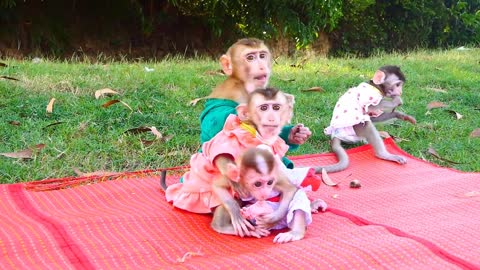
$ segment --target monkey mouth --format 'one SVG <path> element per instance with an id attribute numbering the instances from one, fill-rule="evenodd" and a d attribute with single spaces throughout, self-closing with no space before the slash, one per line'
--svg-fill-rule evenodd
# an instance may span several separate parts
<path id="1" fill-rule="evenodd" d="M 267 75 L 265 74 L 262 75 L 254 77 L 255 80 L 262 84 L 266 84 L 267 82 Z"/>
<path id="2" fill-rule="evenodd" d="M 279 126 L 277 125 L 262 125 L 264 133 L 268 133 L 270 134 L 278 132 L 278 130 Z M 263 134 L 261 135 L 265 135 L 267 134 Z"/>

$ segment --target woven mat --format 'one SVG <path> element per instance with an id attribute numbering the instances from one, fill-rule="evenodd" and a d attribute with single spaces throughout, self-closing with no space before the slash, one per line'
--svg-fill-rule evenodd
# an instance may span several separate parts
<path id="1" fill-rule="evenodd" d="M 209 228 L 210 216 L 190 213 L 173 208 L 165 199 L 159 185 L 158 172 L 147 171 L 103 177 L 66 178 L 0 186 L 0 269 L 244 269 L 364 269 L 480 269 L 480 173 L 464 173 L 436 166 L 415 158 L 400 150 L 391 139 L 385 141 L 390 151 L 408 156 L 408 164 L 403 166 L 377 159 L 368 145 L 348 150 L 352 162 L 348 170 L 330 175 L 333 181 L 340 182 L 339 187 L 323 186 L 311 196 L 324 199 L 330 207 L 327 212 L 313 215 L 313 220 L 303 240 L 285 244 L 275 244 L 271 241 L 278 232 L 261 239 L 216 234 Z M 334 163 L 335 159 L 332 153 L 291 157 L 297 166 Z M 182 169 L 169 173 L 168 183 L 177 181 Z M 349 181 L 358 179 L 363 186 L 359 189 L 349 189 Z M 47 188 L 53 184 L 64 183 L 67 188 L 59 189 Z"/>

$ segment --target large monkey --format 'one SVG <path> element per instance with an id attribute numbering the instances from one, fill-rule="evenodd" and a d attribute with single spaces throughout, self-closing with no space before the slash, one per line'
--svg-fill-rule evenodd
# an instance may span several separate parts
<path id="1" fill-rule="evenodd" d="M 293 108 L 293 97 L 273 88 L 255 90 L 249 96 L 246 104 L 242 103 L 237 106 L 237 115 L 229 115 L 222 131 L 209 141 L 202 144 L 202 151 L 193 155 L 190 161 L 191 170 L 183 176 L 183 183 L 177 183 L 169 186 L 166 190 L 167 201 L 172 202 L 175 207 L 198 213 L 213 213 L 212 228 L 220 233 L 260 237 L 266 235 L 267 231 L 254 226 L 241 216 L 239 203 L 232 196 L 232 186 L 238 194 L 248 195 L 248 189 L 237 184 L 228 177 L 229 165 L 235 162 L 247 148 L 265 144 L 269 146 L 274 154 L 283 157 L 288 150 L 288 146 L 278 135 L 282 127 L 290 121 Z M 297 189 L 284 175 L 279 175 L 274 187 L 281 192 L 281 201 L 279 209 L 270 214 L 265 216 L 265 223 L 275 223 L 284 217 L 288 210 L 288 205 Z M 288 177 L 295 177 L 309 181 L 312 180 L 310 173 L 314 169 L 308 168 L 296 168 L 288 171 L 296 171 Z M 313 183 L 311 187 L 315 190 L 319 186 Z M 230 227 L 221 226 L 230 223 Z"/>
<path id="2" fill-rule="evenodd" d="M 343 170 L 347 168 L 349 164 L 349 159 L 345 149 L 341 146 L 341 142 L 354 143 L 366 140 L 373 147 L 375 154 L 378 158 L 404 164 L 408 161 L 402 156 L 389 153 L 386 148 L 377 130 L 372 122 L 378 122 L 396 118 L 416 124 L 416 118 L 394 110 L 403 103 L 401 98 L 403 86 L 406 80 L 399 67 L 395 66 L 384 66 L 378 69 L 372 79 L 367 83 L 365 82 L 356 87 L 349 89 L 336 103 L 330 125 L 324 130 L 325 134 L 332 137 L 331 143 L 332 151 L 336 154 L 338 161 L 336 164 L 316 167 L 316 172 L 319 173 L 324 169 L 328 172 L 334 172 Z"/>
<path id="3" fill-rule="evenodd" d="M 203 143 L 214 137 L 217 133 L 221 131 L 226 120 L 230 114 L 236 114 L 236 108 L 238 104 L 246 102 L 249 93 L 259 88 L 265 88 L 269 82 L 272 66 L 272 57 L 270 51 L 263 41 L 255 38 L 246 38 L 239 40 L 230 47 L 225 54 L 220 57 L 220 62 L 223 72 L 227 75 L 227 79 L 213 89 L 206 102 L 205 107 L 200 117 L 201 127 L 201 142 Z M 310 129 L 302 124 L 298 124 L 294 126 L 288 125 L 283 128 L 280 137 L 289 144 L 291 150 L 298 148 L 298 145 L 303 144 L 311 135 Z M 283 161 L 287 167 L 293 168 L 293 163 L 285 157 Z"/>
<path id="4" fill-rule="evenodd" d="M 299 240 L 303 238 L 305 234 L 306 228 L 312 221 L 311 212 L 326 211 L 327 205 L 323 200 L 318 199 L 310 202 L 305 192 L 301 187 L 301 183 L 292 183 L 299 188 L 288 207 L 288 213 L 281 221 L 276 224 L 262 224 L 262 216 L 272 213 L 279 205 L 278 199 L 281 194 L 276 187 L 278 177 L 283 175 L 282 169 L 283 163 L 261 144 L 262 147 L 250 148 L 243 153 L 238 165 L 229 164 L 230 169 L 229 176 L 232 181 L 236 181 L 248 191 L 248 195 L 239 194 L 239 198 L 245 205 L 241 210 L 241 214 L 252 223 L 269 230 L 276 229 L 290 228 L 288 232 L 278 234 L 274 239 L 274 243 L 282 243 Z M 218 221 L 227 223 L 215 225 L 225 229 L 233 230 L 233 226 L 228 219 L 224 218 Z"/>

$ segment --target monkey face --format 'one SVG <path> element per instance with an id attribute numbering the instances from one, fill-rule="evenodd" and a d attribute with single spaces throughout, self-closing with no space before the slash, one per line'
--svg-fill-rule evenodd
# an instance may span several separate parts
<path id="1" fill-rule="evenodd" d="M 235 63 L 237 67 L 236 74 L 237 77 L 244 82 L 248 93 L 260 88 L 265 88 L 267 85 L 270 77 L 271 69 L 271 56 L 269 50 L 264 46 L 260 46 L 262 47 L 256 48 L 242 47 L 242 49 L 237 51 L 239 53 L 235 58 Z"/>
<path id="2" fill-rule="evenodd" d="M 271 195 L 274 187 L 276 183 L 276 179 L 272 173 L 261 173 L 254 169 L 249 169 L 244 172 L 243 178 L 245 182 L 245 186 L 248 190 L 251 196 L 260 201 L 268 199 Z"/>
<path id="3" fill-rule="evenodd" d="M 259 95 L 256 95 L 249 109 L 250 118 L 252 122 L 256 125 L 256 129 L 263 138 L 267 140 L 276 137 L 280 134 L 281 130 L 285 124 L 289 121 L 291 114 L 291 110 L 287 103 L 286 98 L 282 95 L 278 95 L 275 99 L 271 100 L 267 100 L 263 97 Z"/>
<path id="4" fill-rule="evenodd" d="M 385 96 L 390 97 L 401 96 L 402 94 L 404 81 L 400 80 L 398 76 L 394 74 L 389 74 L 386 78 L 382 86 Z"/>

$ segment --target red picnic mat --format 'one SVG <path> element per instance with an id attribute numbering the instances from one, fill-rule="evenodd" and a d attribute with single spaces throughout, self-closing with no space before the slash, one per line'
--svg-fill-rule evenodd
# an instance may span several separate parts
<path id="1" fill-rule="evenodd" d="M 348 150 L 351 161 L 349 170 L 329 175 L 333 181 L 340 182 L 338 187 L 321 186 L 311 197 L 324 199 L 329 205 L 328 212 L 315 214 L 303 240 L 284 244 L 273 244 L 273 238 L 278 232 L 260 239 L 217 234 L 208 227 L 212 216 L 186 212 L 172 207 L 165 199 L 160 187 L 158 172 L 147 171 L 100 177 L 66 178 L 16 184 L 0 185 L 0 269 L 245 269 L 303 269 L 480 269 L 480 173 L 465 173 L 440 167 L 415 158 L 402 151 L 391 139 L 386 139 L 387 147 L 391 152 L 406 155 L 409 162 L 404 166 L 376 159 L 369 145 Z M 331 153 L 290 157 L 298 167 L 336 162 Z M 179 169 L 168 175 L 168 183 L 176 182 L 183 171 Z M 349 188 L 349 182 L 354 179 L 360 180 L 362 187 L 358 189 Z"/>

